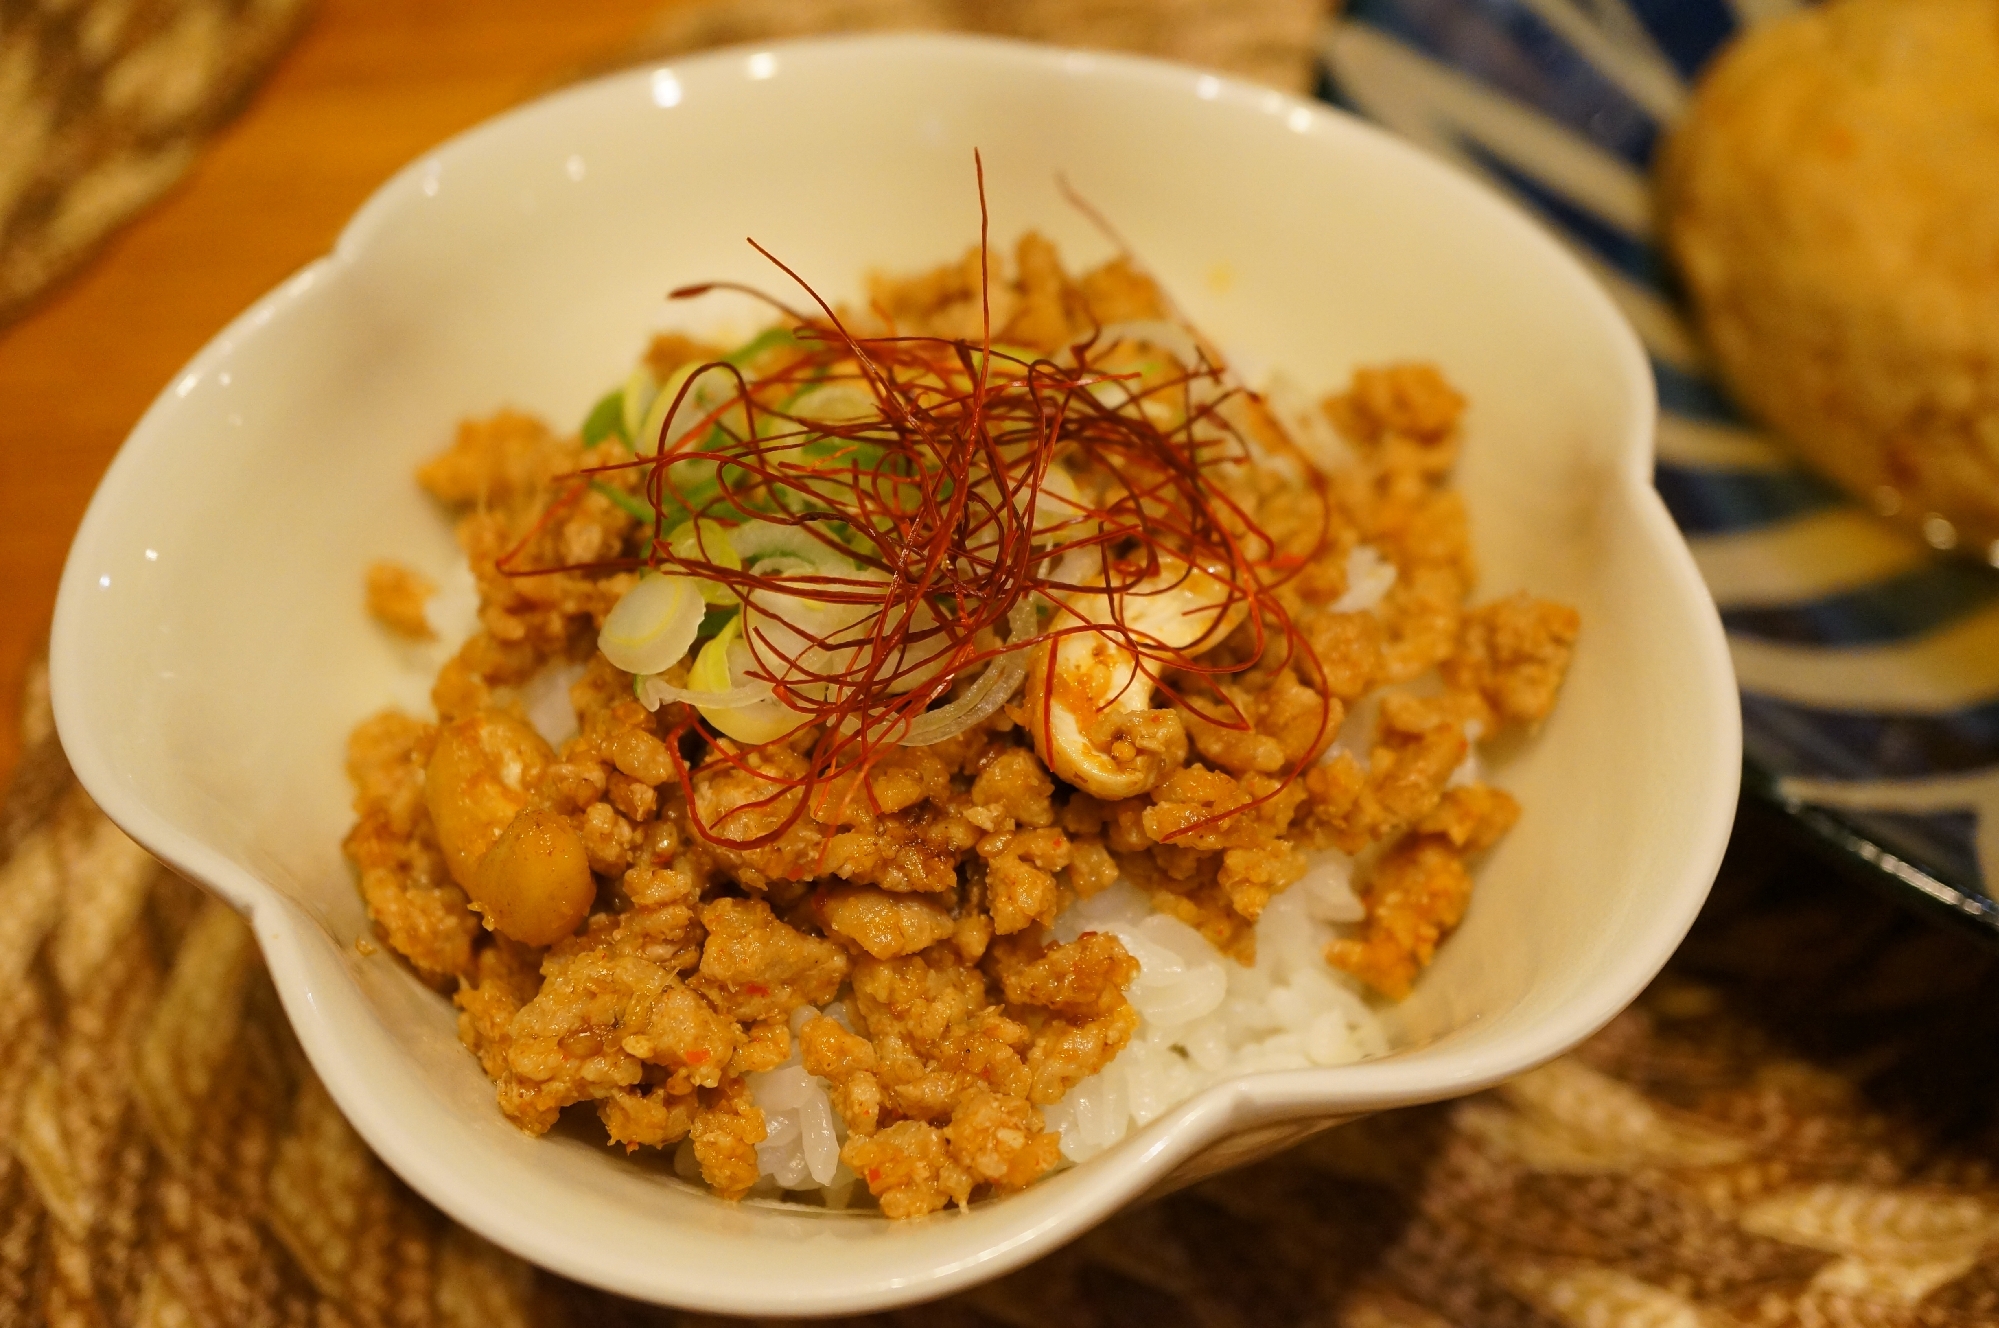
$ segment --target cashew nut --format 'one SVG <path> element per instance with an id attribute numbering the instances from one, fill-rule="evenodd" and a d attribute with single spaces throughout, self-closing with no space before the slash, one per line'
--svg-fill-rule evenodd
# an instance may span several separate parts
<path id="1" fill-rule="evenodd" d="M 523 720 L 500 710 L 481 710 L 444 727 L 426 769 L 425 800 L 450 873 L 459 885 L 470 890 L 480 861 L 527 802 L 531 781 L 554 756 L 547 743 Z"/>
<path id="2" fill-rule="evenodd" d="M 480 861 L 467 894 L 493 930 L 528 945 L 546 946 L 573 932 L 587 915 L 597 891 L 582 838 L 570 820 L 555 812 L 529 807 L 516 814 Z"/>
<path id="3" fill-rule="evenodd" d="M 1107 625 L 1120 619 L 1131 637 L 1172 651 L 1197 654 L 1219 644 L 1243 620 L 1248 608 L 1221 578 L 1163 554 L 1161 571 L 1116 596 L 1120 612 L 1112 615 L 1112 592 L 1077 592 L 1060 597 L 1050 637 L 1042 641 L 1030 663 L 1026 695 L 1029 727 L 1040 759 L 1059 777 L 1099 799 L 1114 801 L 1147 792 L 1185 761 L 1188 739 L 1178 715 L 1169 708 L 1153 709 L 1155 684 L 1141 673 L 1124 634 Z M 1074 631 L 1077 622 L 1106 625 L 1103 631 Z"/>

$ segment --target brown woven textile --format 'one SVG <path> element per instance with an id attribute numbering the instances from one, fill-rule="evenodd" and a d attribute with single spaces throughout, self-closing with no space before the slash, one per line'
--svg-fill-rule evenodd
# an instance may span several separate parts
<path id="1" fill-rule="evenodd" d="M 1310 87 L 1313 47 L 1329 0 L 854 0 L 680 0 L 666 8 L 649 34 L 632 50 L 621 53 L 616 64 L 667 57 L 716 46 L 832 32 L 896 30 L 953 30 L 1147 54 L 1222 70 L 1298 93 Z"/>
<path id="2" fill-rule="evenodd" d="M 1999 959 L 1770 844 L 1771 826 L 1743 835 L 1691 940 L 1638 1004 L 1576 1053 L 1496 1091 L 1453 1104 L 1385 1114 L 1332 1132 L 1278 1158 L 1126 1213 L 1030 1269 L 946 1302 L 879 1317 L 879 1323 L 1081 1328 L 1324 1324 L 1352 1328 L 1835 1325 L 1965 1327 L 1999 1322 Z M 152 863 L 89 805 L 61 763 L 38 678 L 23 726 L 31 745 L 8 805 L 0 857 L 0 1325 L 667 1325 L 696 1320 L 615 1300 L 534 1271 L 445 1220 L 386 1172 L 340 1117 L 293 1043 L 247 929 L 230 911 Z"/>
<path id="3" fill-rule="evenodd" d="M 224 121 L 286 44 L 307 8 L 306 0 L 0 0 L 0 325 L 17 315 L 34 296 L 81 263 L 102 240 L 181 177 L 207 135 Z"/>

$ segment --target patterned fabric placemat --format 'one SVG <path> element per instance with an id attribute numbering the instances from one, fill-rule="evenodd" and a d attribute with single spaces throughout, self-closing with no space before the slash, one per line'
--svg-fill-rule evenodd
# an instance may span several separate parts
<path id="1" fill-rule="evenodd" d="M 17 316 L 34 297 L 87 258 L 101 241 L 181 177 L 207 136 L 228 117 L 287 43 L 308 5 L 302 0 L 0 0 L 0 325 Z"/>
<path id="2" fill-rule="evenodd" d="M 1749 820 L 1690 941 L 1638 1004 L 1577 1052 L 1495 1091 L 1450 1104 L 1385 1114 L 1322 1135 L 1285 1155 L 1124 1213 L 1034 1267 L 952 1299 L 875 1318 L 880 1324 L 1093 1328 L 1315 1324 L 1352 1328 L 1532 1328 L 1999 1325 L 1999 958 L 1922 923 L 1783 844 L 1781 825 Z M 140 853 L 76 788 L 56 744 L 40 672 L 25 698 L 23 762 L 0 818 L 0 1328 L 19 1325 L 646 1326 L 706 1321 L 617 1300 L 537 1271 L 448 1222 L 378 1163 L 334 1108 L 291 1037 L 248 930 L 234 914 Z M 715 44 L 838 28 L 953 27 L 1147 50 L 1302 89 L 1318 5 L 1302 0 L 1231 6 L 1184 0 L 1022 0 L 684 0 L 621 63 Z M 46 219 L 75 214 L 38 185 L 0 195 L 0 319 L 10 306 L 15 234 L 67 235 Z M 213 14 L 256 14 L 281 34 L 299 0 L 211 0 Z M 0 182 L 23 132 L 0 76 Z M 0 73 L 20 35 L 16 5 L 1 0 Z M 81 248 L 46 242 L 37 261 L 52 272 Z"/>
<path id="3" fill-rule="evenodd" d="M 1083 1328 L 1323 1324 L 1349 1328 L 1608 1328 L 1612 1325 L 1966 1327 L 1999 1322 L 1999 958 L 1911 916 L 1778 843 L 1779 826 L 1750 822 L 1689 942 L 1638 1004 L 1578 1051 L 1499 1089 L 1455 1103 L 1388 1113 L 1329 1132 L 1282 1156 L 1126 1212 L 1031 1268 L 941 1303 L 877 1317 L 871 1323 Z M 445 1325 L 675 1325 L 706 1320 L 619 1301 L 537 1271 L 445 1220 L 385 1170 L 340 1116 L 293 1041 L 247 927 L 233 912 L 151 861 L 92 807 L 61 761 L 39 673 L 27 697 L 28 753 L 6 806 L 0 849 L 0 1325 Z"/>

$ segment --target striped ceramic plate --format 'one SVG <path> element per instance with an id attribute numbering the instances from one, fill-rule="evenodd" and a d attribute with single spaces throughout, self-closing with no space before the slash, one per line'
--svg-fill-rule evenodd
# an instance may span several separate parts
<path id="1" fill-rule="evenodd" d="M 1722 612 L 1742 688 L 1747 789 L 1776 803 L 1814 834 L 1961 917 L 1999 933 L 1999 572 L 1934 553 L 1803 470 L 1737 412 L 1709 376 L 1652 233 L 1648 168 L 1662 131 L 1686 102 L 1690 80 L 1738 27 L 1792 8 L 1792 0 L 1352 0 L 1325 33 L 1320 93 L 1474 171 L 1515 198 L 1564 238 L 1611 292 L 1649 347 L 1661 404 L 1656 486 L 1687 538 Z"/>

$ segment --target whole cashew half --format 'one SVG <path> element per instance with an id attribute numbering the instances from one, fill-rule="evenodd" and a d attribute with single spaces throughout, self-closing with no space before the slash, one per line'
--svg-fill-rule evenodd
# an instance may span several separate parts
<path id="1" fill-rule="evenodd" d="M 1188 740 L 1177 712 L 1153 707 L 1156 684 L 1142 673 L 1129 640 L 1192 656 L 1221 643 L 1246 616 L 1247 603 L 1219 577 L 1164 554 L 1159 572 L 1124 590 L 1068 593 L 1057 597 L 1057 614 L 1030 662 L 1026 692 L 1029 729 L 1040 758 L 1058 777 L 1100 799 L 1113 801 L 1145 793 L 1185 762 Z M 1100 630 L 1076 630 L 1078 624 L 1100 626 Z"/>

